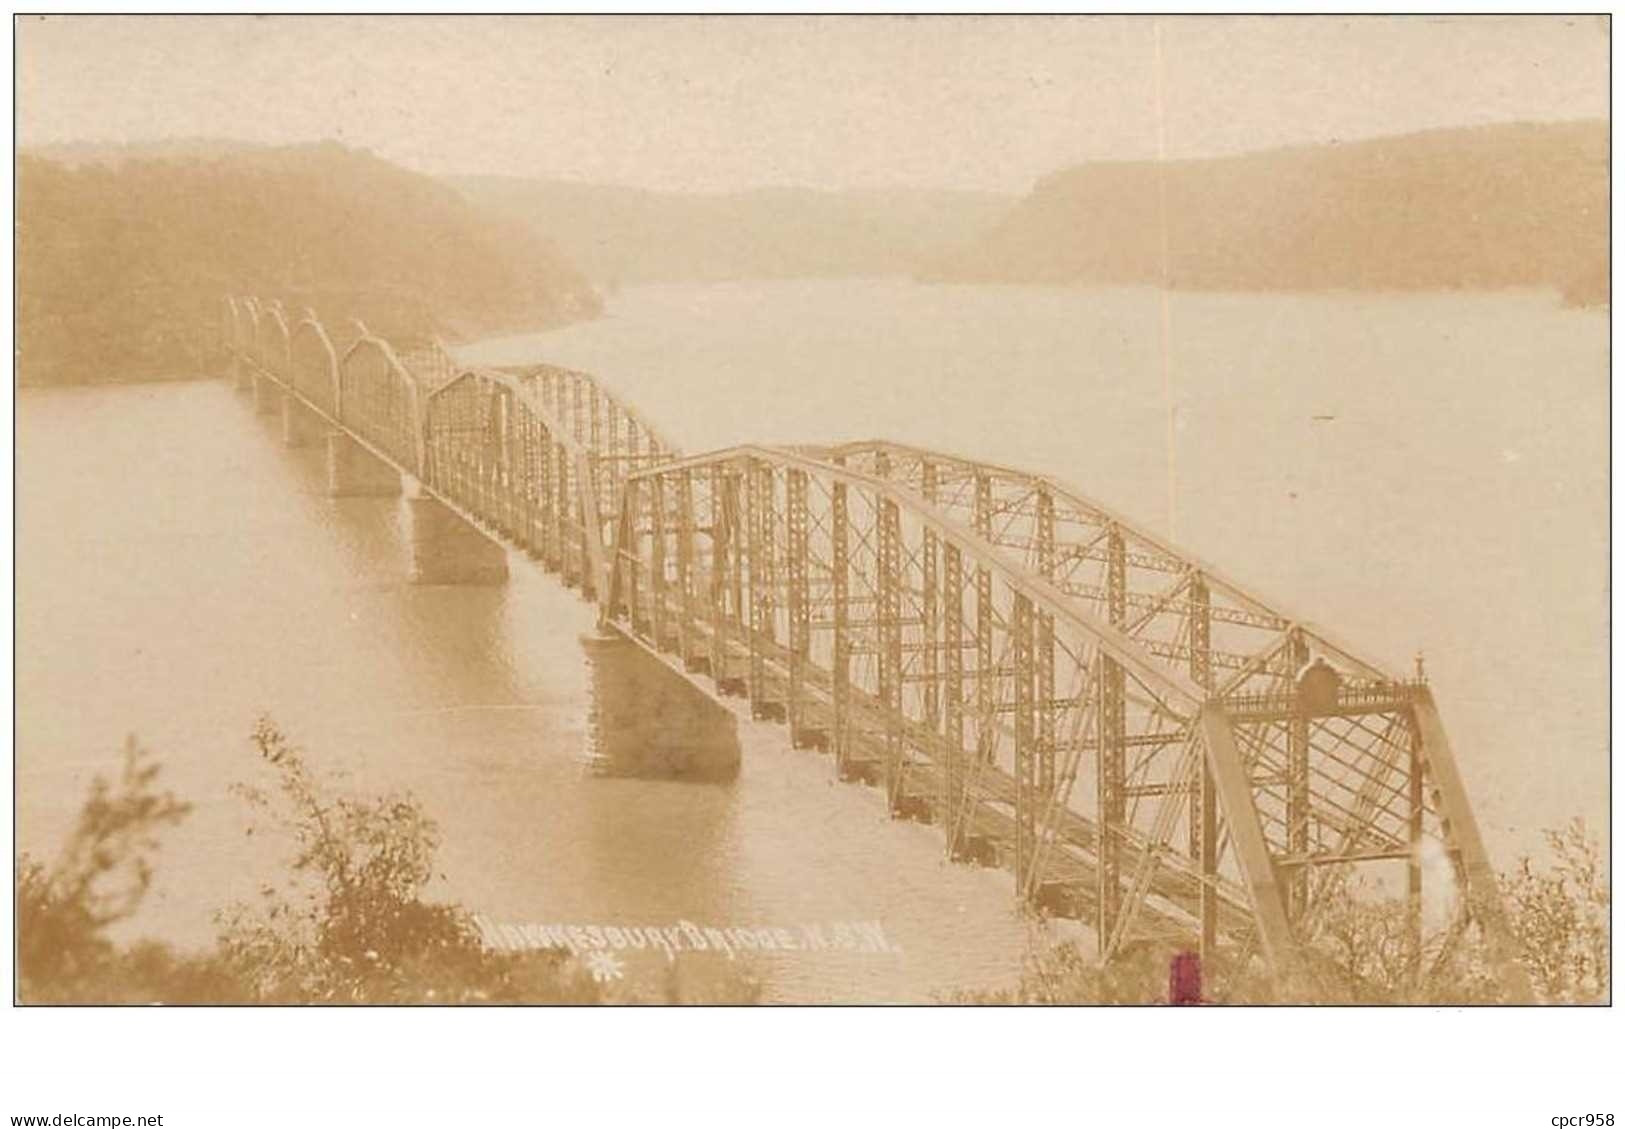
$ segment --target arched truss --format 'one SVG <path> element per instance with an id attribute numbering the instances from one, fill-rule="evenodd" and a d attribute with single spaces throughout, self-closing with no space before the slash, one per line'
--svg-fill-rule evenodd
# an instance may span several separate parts
<path id="1" fill-rule="evenodd" d="M 1417 857 L 1426 838 L 1438 839 L 1488 914 L 1500 904 L 1474 831 L 1462 832 L 1463 793 L 1426 687 L 1391 682 L 1344 651 L 1048 480 L 927 452 L 871 444 L 811 453 L 748 447 L 676 461 L 630 475 L 612 552 L 607 613 L 654 650 L 673 652 L 691 669 L 710 671 L 720 691 L 749 693 L 754 713 L 787 721 L 794 743 L 831 747 L 841 772 L 883 776 L 894 812 L 930 812 L 953 854 L 992 850 L 1012 868 L 1025 897 L 1074 910 L 1097 927 L 1106 957 L 1137 936 L 1230 945 L 1290 964 L 1314 935 L 1312 866 Z M 1308 716 L 1297 708 L 1280 650 L 1312 647 L 1351 674 L 1333 708 Z M 1284 638 L 1237 651 L 1235 669 L 1220 666 L 1251 632 Z M 1160 582 L 1151 595 L 1134 586 L 1143 571 Z"/>
<path id="2" fill-rule="evenodd" d="M 228 354 L 234 353 L 237 343 L 237 303 L 235 298 L 226 295 L 222 301 L 218 310 L 220 319 L 217 329 L 219 347 Z"/>
<path id="3" fill-rule="evenodd" d="M 415 378 L 421 388 L 432 391 L 447 383 L 457 375 L 456 364 L 437 336 L 424 339 L 396 342 L 395 346 L 398 359 L 406 370 Z"/>
<path id="4" fill-rule="evenodd" d="M 533 388 L 513 373 L 467 368 L 456 373 L 425 399 L 425 483 L 493 531 L 539 557 L 568 583 L 595 597 L 601 589 L 605 566 L 605 522 L 615 501 L 584 488 L 594 478 L 591 454 L 538 403 Z"/>
<path id="5" fill-rule="evenodd" d="M 288 372 L 289 335 L 286 323 L 278 305 L 274 304 L 259 308 L 256 319 L 256 359 L 261 366 L 275 376 L 285 379 Z"/>
<path id="6" fill-rule="evenodd" d="M 687 458 L 594 377 L 560 368 L 456 369 L 430 389 L 385 343 L 356 322 L 339 366 L 332 417 L 474 520 L 528 550 L 597 599 L 603 621 L 713 677 L 719 693 L 748 693 L 755 713 L 788 721 L 794 743 L 831 748 L 841 773 L 884 779 L 893 810 L 938 821 L 952 856 L 989 855 L 1014 869 L 1020 894 L 1092 921 L 1108 958 L 1132 938 L 1152 936 L 1255 952 L 1283 967 L 1314 951 L 1319 897 L 1335 866 L 1391 860 L 1406 866 L 1415 921 L 1427 842 L 1443 846 L 1468 904 L 1506 954 L 1500 897 L 1437 711 L 1426 686 L 1394 679 L 1326 635 L 1062 484 L 1040 475 L 884 441 L 790 450 L 750 446 Z M 231 306 L 238 351 L 286 382 L 289 337 L 278 309 L 241 298 Z M 324 334 L 313 317 L 296 329 L 295 391 L 320 410 Z M 1310 658 L 1331 665 L 1340 677 L 1333 695 L 1308 704 L 1299 676 Z M 1504 963 L 1515 993 L 1524 977 Z"/>
<path id="7" fill-rule="evenodd" d="M 290 376 L 294 389 L 306 400 L 331 419 L 341 419 L 341 384 L 337 355 L 324 329 L 309 310 L 294 329 L 289 344 Z"/>
<path id="8" fill-rule="evenodd" d="M 1129 631 L 1150 657 L 1224 695 L 1283 693 L 1290 689 L 1309 652 L 1334 664 L 1355 684 L 1387 686 L 1400 681 L 1311 626 L 1245 590 L 1213 568 L 1051 477 L 889 441 L 872 440 L 828 447 L 796 449 L 902 485 L 979 532 L 988 541 L 1084 603 L 1094 614 Z M 1192 642 L 1190 608 L 1195 602 L 1208 622 L 1205 641 Z M 1114 583 L 1114 570 L 1121 572 L 1121 584 Z"/>
<path id="9" fill-rule="evenodd" d="M 1088 611 L 1134 638 L 1145 659 L 1192 680 L 1223 707 L 1231 738 L 1248 767 L 1247 780 L 1271 865 L 1281 875 L 1283 906 L 1299 937 L 1310 937 L 1334 868 L 1359 863 L 1403 862 L 1413 894 L 1419 894 L 1421 858 L 1431 843 L 1452 858 L 1458 883 L 1498 908 L 1499 896 L 1444 734 L 1426 686 L 1397 679 L 1322 632 L 1250 593 L 1212 568 L 1051 478 L 900 444 L 870 440 L 808 452 L 905 486 L 917 497 L 966 524 L 1013 562 L 1058 586 Z M 1218 784 L 1197 765 L 1186 782 L 1137 778 L 1137 772 L 1155 773 L 1155 760 L 1132 755 L 1132 716 L 1103 728 L 1097 791 L 1114 812 L 1154 787 L 1185 795 L 1184 810 L 1161 813 L 1159 842 L 1200 860 L 1224 853 L 1232 834 L 1217 799 Z M 1330 665 L 1340 675 L 1335 701 L 1304 706 L 1297 679 L 1311 659 Z M 1035 754 L 1041 779 L 1056 760 L 1064 777 L 1066 755 L 1041 733 Z M 1039 617 L 1036 670 L 1039 700 L 1047 698 L 1046 622 Z"/>
<path id="10" fill-rule="evenodd" d="M 589 374 L 549 365 L 530 365 L 502 369 L 534 388 L 539 404 L 568 431 L 574 441 L 594 453 L 594 479 L 604 514 L 615 512 L 622 483 L 629 473 L 671 460 L 679 451 L 634 408 Z"/>
<path id="11" fill-rule="evenodd" d="M 600 379 L 585 373 L 549 365 L 527 365 L 503 369 L 535 386 L 540 403 L 555 417 L 569 427 L 575 440 L 600 452 L 602 463 L 621 462 L 639 469 L 668 459 L 679 450 L 635 409 L 607 387 Z"/>
<path id="12" fill-rule="evenodd" d="M 340 364 L 338 402 L 341 409 L 339 423 L 408 472 L 421 478 L 421 394 L 417 383 L 401 364 L 388 343 L 371 335 L 359 338 L 346 352 Z"/>
<path id="13" fill-rule="evenodd" d="M 233 300 L 234 331 L 233 348 L 241 356 L 257 359 L 258 355 L 257 336 L 257 304 L 252 297 L 243 297 Z"/>
<path id="14" fill-rule="evenodd" d="M 342 359 L 354 344 L 364 338 L 374 336 L 360 319 L 350 318 L 331 332 L 330 340 L 334 347 L 336 355 Z"/>

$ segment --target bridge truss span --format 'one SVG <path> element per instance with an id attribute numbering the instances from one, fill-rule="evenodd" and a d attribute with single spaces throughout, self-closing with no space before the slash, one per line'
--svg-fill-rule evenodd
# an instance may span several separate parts
<path id="1" fill-rule="evenodd" d="M 828 752 L 839 777 L 882 785 L 891 814 L 936 825 L 949 858 L 1007 867 L 1024 902 L 1091 925 L 1103 961 L 1145 943 L 1262 958 L 1281 971 L 1313 960 L 1329 895 L 1352 867 L 1397 867 L 1418 947 L 1426 857 L 1447 857 L 1463 907 L 1496 943 L 1514 992 L 1528 990 L 1509 953 L 1499 894 L 1438 709 L 1425 682 L 1395 677 L 1322 631 L 1051 477 L 885 440 L 797 448 L 744 445 L 688 457 L 597 377 L 556 366 L 463 367 L 435 342 L 405 358 L 357 322 L 345 328 L 341 353 L 309 312 L 292 329 L 274 304 L 231 298 L 222 309 L 221 335 L 237 364 L 275 381 L 493 538 L 529 554 L 597 603 L 600 622 L 726 698 L 746 698 L 753 717 L 785 723 L 791 745 Z"/>
<path id="2" fill-rule="evenodd" d="M 591 480 L 590 453 L 538 403 L 534 390 L 512 373 L 487 370 L 461 370 L 428 397 L 425 415 L 426 483 L 495 532 L 537 556 L 570 585 L 580 587 L 585 595 L 596 596 L 604 570 L 602 499 L 583 488 Z"/>
<path id="3" fill-rule="evenodd" d="M 263 368 L 285 381 L 289 373 L 289 331 L 279 304 L 269 303 L 258 306 L 255 322 L 256 342 L 256 359 Z"/>
<path id="4" fill-rule="evenodd" d="M 339 368 L 338 422 L 409 474 L 421 478 L 424 460 L 422 422 L 424 391 L 387 342 L 369 334 L 358 337 L 345 353 Z"/>
<path id="5" fill-rule="evenodd" d="M 1423 857 L 1437 849 L 1494 926 L 1500 903 L 1477 832 L 1460 824 L 1466 796 L 1439 784 L 1457 776 L 1450 748 L 1425 719 L 1438 717 L 1426 685 L 1398 680 L 1199 562 L 1048 478 L 935 452 L 874 442 L 831 448 L 740 448 L 678 461 L 630 477 L 615 541 L 608 614 L 652 649 L 712 678 L 719 693 L 748 694 L 754 715 L 786 721 L 794 744 L 830 748 L 840 773 L 884 779 L 892 812 L 938 822 L 950 856 L 992 858 L 1009 866 L 1025 899 L 1091 922 L 1106 960 L 1134 940 L 1178 938 L 1211 952 L 1222 943 L 1287 964 L 1302 954 L 1333 884 L 1351 865 L 1399 862 L 1418 918 Z M 1306 701 L 1308 670 L 1332 673 L 1329 700 Z"/>
<path id="6" fill-rule="evenodd" d="M 1117 922 L 1123 908 L 1124 866 L 1156 854 L 1156 820 L 1098 790 L 1074 791 L 1078 775 L 1094 776 L 1102 741 L 1133 747 L 1133 780 L 1146 796 L 1183 788 L 1202 752 L 1198 718 L 1206 695 L 1192 679 L 1148 660 L 1128 636 L 1043 577 L 1010 561 L 971 527 L 897 483 L 790 450 L 745 447 L 670 463 L 630 477 L 616 537 L 607 613 L 647 645 L 712 678 L 719 693 L 748 695 L 753 715 L 787 722 L 793 744 L 828 749 L 841 775 L 884 782 L 890 809 L 940 826 L 949 856 L 1007 864 L 1024 896 L 1099 924 Z M 1161 934 L 1180 933 L 1201 917 L 1205 888 L 1211 918 L 1243 933 L 1251 927 L 1244 886 L 1215 870 L 1205 879 L 1183 855 L 1165 859 L 1147 881 L 1145 924 Z"/>
<path id="7" fill-rule="evenodd" d="M 289 347 L 290 380 L 297 392 L 323 414 L 334 419 L 342 418 L 342 386 L 337 353 L 324 328 L 311 312 L 307 311 L 291 332 Z"/>
<path id="8" fill-rule="evenodd" d="M 1426 684 L 1399 679 L 1310 624 L 1253 594 L 1214 568 L 1050 477 L 913 446 L 872 440 L 834 446 L 801 448 L 801 453 L 891 482 L 971 529 L 1013 567 L 1035 574 L 1134 642 L 1143 660 L 1196 683 L 1210 718 L 1187 720 L 1183 731 L 1205 750 L 1170 775 L 1147 746 L 1167 748 L 1136 712 L 1134 687 L 1123 701 L 1118 655 L 1101 662 L 1099 708 L 1105 714 L 1084 766 L 1094 775 L 1096 817 L 1146 836 L 1152 844 L 1127 888 L 1128 909 L 1115 913 L 1110 900 L 1126 865 L 1109 833 L 1100 841 L 1101 943 L 1106 956 L 1121 946 L 1152 871 L 1183 851 L 1205 883 L 1231 873 L 1252 891 L 1256 932 L 1250 943 L 1272 943 L 1264 928 L 1275 921 L 1275 947 L 1295 949 L 1314 937 L 1327 895 L 1352 864 L 1403 862 L 1414 933 L 1419 927 L 1423 859 L 1435 853 L 1450 860 L 1458 886 L 1500 936 L 1499 895 L 1462 790 L 1448 783 L 1459 775 Z M 1039 817 L 1038 842 L 1049 842 L 1075 771 L 1072 751 L 1050 739 L 1054 727 L 1040 716 L 1036 777 L 1063 781 Z M 1050 699 L 1050 623 L 1041 612 L 1035 641 L 1036 701 Z M 1215 778 L 1230 746 L 1239 760 L 1231 806 L 1222 803 L 1227 781 Z M 1220 923 L 1211 904 L 1199 914 L 1202 947 L 1212 946 Z M 1041 888 L 1042 871 L 1028 875 L 1028 895 Z M 1249 811 L 1234 811 L 1244 793 Z"/>

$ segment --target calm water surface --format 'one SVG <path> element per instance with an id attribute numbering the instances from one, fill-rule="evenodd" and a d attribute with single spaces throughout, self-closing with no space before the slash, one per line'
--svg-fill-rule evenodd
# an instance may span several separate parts
<path id="1" fill-rule="evenodd" d="M 243 833 L 243 807 L 226 789 L 256 772 L 245 737 L 256 715 L 268 712 L 324 766 L 366 790 L 409 789 L 423 800 L 445 833 L 437 891 L 502 921 L 754 925 L 879 920 L 897 953 L 756 956 L 771 999 L 908 999 L 1009 978 L 1023 937 L 1004 876 L 945 865 L 934 830 L 889 822 L 874 791 L 833 782 L 827 759 L 788 749 L 781 728 L 738 722 L 741 775 L 725 784 L 618 776 L 594 707 L 627 683 L 580 639 L 592 626 L 586 604 L 520 561 L 502 589 L 408 586 L 398 500 L 326 498 L 320 452 L 282 449 L 275 428 L 223 382 L 23 393 L 18 410 L 18 834 L 24 850 L 49 851 L 67 828 L 91 774 L 109 769 L 129 731 L 162 755 L 168 783 L 198 806 L 167 843 L 157 890 L 132 930 L 197 944 L 211 936 L 210 912 L 275 874 L 280 847 Z M 1607 771 L 1607 321 L 1534 295 L 1381 297 L 1175 296 L 1171 313 L 1176 448 L 1173 528 L 1179 541 L 1399 670 L 1422 648 L 1493 850 L 1501 862 L 1574 814 L 1604 830 Z M 1042 470 L 1166 531 L 1170 513 L 1158 305 L 1153 292 L 943 287 L 868 281 L 652 287 L 623 292 L 598 322 L 463 349 L 482 363 L 545 359 L 599 372 L 690 451 L 733 443 L 888 436 Z"/>

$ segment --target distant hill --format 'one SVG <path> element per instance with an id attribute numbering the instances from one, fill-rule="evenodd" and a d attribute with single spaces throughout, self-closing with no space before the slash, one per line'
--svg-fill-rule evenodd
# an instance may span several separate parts
<path id="1" fill-rule="evenodd" d="M 224 294 L 243 293 L 280 298 L 290 310 L 310 306 L 333 323 L 357 315 L 377 332 L 398 336 L 459 335 L 544 326 L 596 312 L 598 302 L 584 279 L 529 227 L 480 211 L 454 190 L 430 178 L 336 143 L 285 148 L 220 147 L 181 159 L 117 158 L 104 152 L 73 166 L 24 154 L 17 163 L 17 338 L 19 378 L 26 383 L 66 383 L 195 373 L 202 333 L 215 324 Z"/>
<path id="2" fill-rule="evenodd" d="M 567 257 L 597 282 L 613 285 L 641 282 L 909 274 L 990 228 L 1015 203 L 1012 198 L 986 193 L 903 189 L 885 189 L 832 192 L 798 188 L 768 188 L 726 193 L 672 193 L 594 184 L 484 176 L 449 178 L 471 200 L 547 231 Z"/>
<path id="3" fill-rule="evenodd" d="M 1556 287 L 1574 304 L 1596 304 L 1608 301 L 1608 123 L 1578 122 L 1449 129 L 1349 143 L 1294 147 L 1211 160 L 1093 163 L 1049 175 L 991 231 L 938 262 L 927 274 L 936 279 L 1091 284 L 1152 284 L 1162 277 L 1161 191 L 1166 193 L 1169 281 L 1178 288 L 1224 290 L 1422 289 Z"/>
<path id="4" fill-rule="evenodd" d="M 27 155 L 74 167 L 89 165 L 115 166 L 138 160 L 209 159 L 234 155 L 250 150 L 264 151 L 270 147 L 223 138 L 167 138 L 159 140 L 125 143 L 97 141 L 51 143 L 25 146 L 22 151 Z"/>

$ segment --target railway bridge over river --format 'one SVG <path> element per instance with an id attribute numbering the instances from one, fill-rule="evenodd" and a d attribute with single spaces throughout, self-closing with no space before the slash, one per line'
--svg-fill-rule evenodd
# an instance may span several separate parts
<path id="1" fill-rule="evenodd" d="M 1314 960 L 1318 917 L 1336 877 L 1351 868 L 1385 868 L 1408 897 L 1412 941 L 1419 946 L 1425 881 L 1447 873 L 1459 920 L 1481 927 L 1515 996 L 1528 992 L 1512 954 L 1499 892 L 1441 716 L 1426 681 L 1397 676 L 1159 537 L 1047 475 L 881 440 L 798 447 L 750 445 L 686 454 L 596 377 L 547 365 L 466 368 L 433 343 L 393 346 L 354 322 L 332 333 L 308 311 L 293 316 L 276 303 L 236 297 L 223 303 L 221 340 L 234 378 L 262 411 L 280 414 L 287 443 L 326 443 L 333 493 L 407 493 L 415 579 L 430 583 L 500 583 L 522 555 L 594 601 L 602 630 L 624 636 L 713 696 L 747 699 L 752 716 L 782 722 L 789 745 L 825 754 L 838 776 L 883 788 L 892 815 L 934 824 L 951 860 L 1006 868 L 1023 902 L 1091 926 L 1104 962 L 1140 942 L 1254 961 L 1287 975 Z"/>

